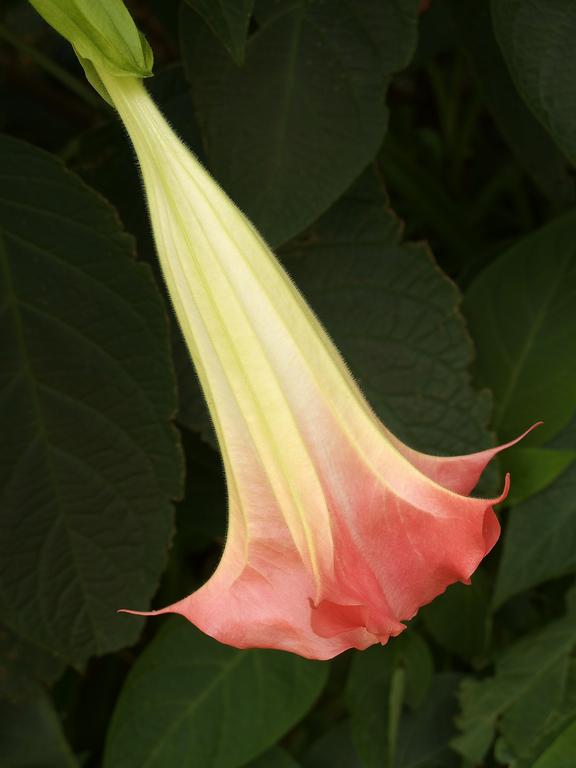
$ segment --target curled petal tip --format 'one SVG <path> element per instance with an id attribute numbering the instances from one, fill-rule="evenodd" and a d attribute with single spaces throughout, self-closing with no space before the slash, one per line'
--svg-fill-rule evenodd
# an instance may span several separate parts
<path id="1" fill-rule="evenodd" d="M 138 611 L 130 609 L 118 609 L 116 613 L 121 613 L 145 617 L 150 616 L 161 614 L 166 612 L 164 609 L 156 611 Z"/>
<path id="2" fill-rule="evenodd" d="M 519 436 L 511 441 L 499 447 L 499 451 L 512 447 L 524 439 L 528 435 L 536 429 L 545 423 L 541 420 L 536 422 L 527 429 Z M 507 498 L 510 488 L 510 473 L 506 473 L 504 488 L 500 497 L 493 503 L 500 503 Z"/>
<path id="3" fill-rule="evenodd" d="M 501 494 L 494 503 L 500 503 L 505 500 L 508 495 L 510 488 L 510 473 L 507 472 L 505 476 L 504 486 L 503 490 Z"/>
<path id="4" fill-rule="evenodd" d="M 544 424 L 544 420 L 541 420 L 536 422 L 522 433 L 519 437 L 515 438 L 504 446 L 506 448 L 511 447 L 519 442 L 525 438 L 529 434 L 536 429 Z"/>

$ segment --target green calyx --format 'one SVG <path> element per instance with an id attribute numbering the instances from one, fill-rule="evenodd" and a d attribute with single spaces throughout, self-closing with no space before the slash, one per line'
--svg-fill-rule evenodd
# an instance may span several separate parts
<path id="1" fill-rule="evenodd" d="M 90 83 L 107 102 L 112 102 L 96 70 L 104 68 L 113 75 L 124 76 L 148 77 L 152 75 L 153 53 L 147 41 L 137 28 L 131 16 L 121 0 L 37 0 L 30 0 L 31 4 L 51 26 L 71 43 Z"/>

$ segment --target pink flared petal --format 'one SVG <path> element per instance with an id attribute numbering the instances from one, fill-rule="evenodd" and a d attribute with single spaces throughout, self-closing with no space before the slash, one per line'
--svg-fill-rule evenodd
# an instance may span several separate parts
<path id="1" fill-rule="evenodd" d="M 487 465 L 497 454 L 513 446 L 522 440 L 531 432 L 543 423 L 538 421 L 518 437 L 508 443 L 476 453 L 451 457 L 440 457 L 424 454 L 411 449 L 392 435 L 388 435 L 389 439 L 410 463 L 433 481 L 458 494 L 468 494 L 474 489 Z"/>
<path id="2" fill-rule="evenodd" d="M 325 637 L 317 634 L 312 627 L 312 607 L 310 595 L 314 592 L 313 581 L 302 567 L 295 552 L 282 555 L 277 554 L 266 561 L 261 560 L 255 565 L 248 565 L 227 589 L 220 583 L 227 581 L 226 568 L 235 569 L 235 564 L 222 563 L 214 577 L 196 592 L 180 601 L 157 612 L 142 613 L 129 611 L 138 615 L 180 614 L 206 633 L 221 642 L 239 648 L 273 648 L 292 652 L 307 658 L 323 660 L 329 659 L 350 648 L 364 649 L 378 641 L 357 623 Z"/>
<path id="3" fill-rule="evenodd" d="M 328 659 L 350 648 L 363 649 L 375 643 L 384 643 L 401 632 L 420 607 L 441 593 L 451 584 L 459 580 L 466 582 L 499 537 L 499 525 L 492 506 L 506 497 L 509 485 L 508 476 L 502 495 L 492 500 L 469 499 L 429 485 L 430 509 L 421 508 L 393 494 L 388 487 L 375 479 L 361 462 L 350 455 L 347 470 L 355 478 L 354 489 L 364 488 L 350 509 L 332 508 L 333 536 L 335 559 L 333 572 L 323 574 L 323 596 L 316 600 L 316 584 L 289 537 L 273 540 L 268 529 L 252 530 L 246 560 L 237 551 L 227 550 L 214 576 L 197 592 L 156 613 L 180 613 L 203 631 L 222 642 L 239 648 L 264 647 L 281 649 L 314 659 Z M 327 490 L 328 503 L 335 501 Z"/>

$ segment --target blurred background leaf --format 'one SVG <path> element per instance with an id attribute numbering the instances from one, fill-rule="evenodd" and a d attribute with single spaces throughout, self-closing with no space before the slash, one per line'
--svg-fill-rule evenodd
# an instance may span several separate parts
<path id="1" fill-rule="evenodd" d="M 576 214 L 571 213 L 555 221 L 513 246 L 480 273 L 466 294 L 464 308 L 477 348 L 476 374 L 479 384 L 490 387 L 496 397 L 493 424 L 502 440 L 508 440 L 518 436 L 535 421 L 541 420 L 545 423 L 531 436 L 531 442 L 541 444 L 555 435 L 568 424 L 576 409 L 574 394 L 576 390 L 576 356 L 567 353 L 576 336 L 576 314 L 573 307 L 576 294 L 576 263 L 574 249 L 576 230 Z"/>
<path id="2" fill-rule="evenodd" d="M 534 768 L 571 768 L 574 762 L 574 757 L 576 754 L 576 720 L 562 732 L 548 749 L 542 754 L 534 765 Z"/>
<path id="3" fill-rule="evenodd" d="M 450 742 L 455 733 L 454 719 L 457 712 L 456 692 L 460 677 L 457 673 L 442 673 L 434 676 L 420 708 L 405 713 L 400 723 L 396 764 L 397 768 L 456 768 L 459 763 L 458 757 L 451 748 Z"/>
<path id="4" fill-rule="evenodd" d="M 573 464 L 547 489 L 514 508 L 510 515 L 509 524 L 504 539 L 494 601 L 497 607 L 512 596 L 547 581 L 576 571 L 576 468 Z"/>
<path id="5" fill-rule="evenodd" d="M 299 768 L 299 765 L 289 753 L 280 748 L 273 748 L 246 765 L 245 768 Z"/>
<path id="6" fill-rule="evenodd" d="M 78 764 L 63 734 L 58 716 L 46 695 L 39 688 L 34 695 L 14 703 L 0 700 L 0 764 L 5 768 L 75 768 Z"/>
<path id="7" fill-rule="evenodd" d="M 351 717 L 351 733 L 363 765 L 367 768 L 393 768 L 397 763 L 397 755 L 400 724 L 404 703 L 416 708 L 422 703 L 431 684 L 434 670 L 432 657 L 425 643 L 414 631 L 399 638 L 395 642 L 383 648 L 375 646 L 354 657 L 347 684 L 347 699 Z"/>
<path id="8" fill-rule="evenodd" d="M 488 649 L 491 618 L 489 609 L 490 605 L 490 589 L 489 582 L 484 570 L 480 569 L 474 574 L 471 585 L 454 584 L 442 595 L 421 610 L 420 616 L 428 632 L 440 646 L 465 659 L 473 659 L 483 654 Z"/>
<path id="9" fill-rule="evenodd" d="M 333 726 L 322 734 L 309 748 L 303 757 L 303 768 L 363 768 L 352 739 L 349 720 L 344 720 Z"/>
<path id="10" fill-rule="evenodd" d="M 526 448 L 516 447 L 506 458 L 506 466 L 514 480 L 507 501 L 510 505 L 515 505 L 543 490 L 556 480 L 576 459 L 576 452 L 572 450 L 556 450 L 548 447 L 544 448 L 530 447 Z"/>
<path id="11" fill-rule="evenodd" d="M 249 22 L 252 14 L 255 0 L 187 0 L 188 5 L 200 15 L 232 57 L 237 65 L 243 65 L 247 39 Z"/>
<path id="12" fill-rule="evenodd" d="M 450 0 L 451 10 L 477 78 L 480 94 L 511 152 L 539 188 L 549 199 L 553 207 L 559 212 L 572 206 L 575 201 L 574 180 L 569 172 L 568 163 L 540 123 L 532 114 L 515 88 L 494 35 L 489 2 L 474 0 Z"/>
<path id="13" fill-rule="evenodd" d="M 37 691 L 39 683 L 50 684 L 54 683 L 63 672 L 65 665 L 62 661 L 47 651 L 30 641 L 25 640 L 17 635 L 4 625 L 0 624 L 0 700 L 5 699 L 12 701 L 17 701 L 33 694 Z"/>

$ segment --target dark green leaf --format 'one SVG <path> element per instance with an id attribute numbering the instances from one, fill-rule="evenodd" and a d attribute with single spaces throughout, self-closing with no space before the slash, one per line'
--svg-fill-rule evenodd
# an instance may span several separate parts
<path id="1" fill-rule="evenodd" d="M 9 699 L 15 701 L 32 695 L 37 691 L 39 683 L 52 684 L 64 670 L 62 662 L 46 651 L 30 642 L 20 638 L 5 626 L 0 624 L 0 699 Z"/>
<path id="2" fill-rule="evenodd" d="M 490 624 L 489 603 L 489 594 L 486 576 L 480 571 L 474 575 L 471 586 L 458 583 L 450 586 L 446 592 L 420 611 L 420 616 L 427 630 L 440 645 L 466 659 L 482 654 L 486 650 Z"/>
<path id="3" fill-rule="evenodd" d="M 244 60 L 249 21 L 254 7 L 254 0 L 186 0 L 189 6 L 199 14 L 235 60 L 236 64 L 241 65 Z"/>
<path id="4" fill-rule="evenodd" d="M 310 709 L 325 684 L 329 667 L 326 663 L 311 662 L 287 653 L 264 650 L 239 650 L 220 644 L 201 633 L 181 618 L 168 621 L 145 652 L 141 655 L 127 681 L 113 718 L 108 738 L 105 761 L 105 768 L 158 768 L 166 766 L 197 765 L 203 768 L 235 768 L 243 765 L 272 745 Z"/>
<path id="5" fill-rule="evenodd" d="M 506 532 L 496 586 L 494 602 L 497 607 L 514 595 L 551 579 L 576 571 L 576 466 L 572 465 L 545 491 L 529 499 L 512 510 Z"/>
<path id="6" fill-rule="evenodd" d="M 576 111 L 576 92 L 573 86 L 576 75 L 576 49 L 574 45 L 574 32 L 576 28 L 576 5 L 568 0 L 492 0 L 492 11 L 496 35 L 503 55 L 518 89 L 535 115 L 543 124 L 572 163 L 576 163 L 576 135 L 574 131 L 574 115 Z"/>
<path id="7" fill-rule="evenodd" d="M 268 0 L 262 13 L 263 23 L 247 44 L 245 65 L 238 69 L 214 38 L 199 29 L 198 20 L 189 9 L 182 18 L 182 45 L 211 169 L 227 191 L 274 246 L 305 228 L 339 197 L 375 155 L 383 139 L 387 121 L 384 93 L 391 74 L 408 64 L 415 47 L 417 0 L 361 0 L 352 4 L 344 0 L 306 2 L 298 0 L 287 5 Z"/>
<path id="8" fill-rule="evenodd" d="M 483 271 L 472 284 L 465 298 L 464 308 L 477 349 L 477 377 L 480 384 L 492 388 L 495 398 L 494 424 L 502 440 L 514 438 L 536 421 L 544 420 L 544 425 L 537 430 L 533 439 L 543 443 L 568 423 L 575 409 L 576 357 L 572 351 L 576 330 L 576 315 L 573 310 L 576 297 L 576 214 L 572 213 L 555 221 L 513 246 Z"/>
<path id="9" fill-rule="evenodd" d="M 133 261 L 131 240 L 120 228 L 111 208 L 50 155 L 5 137 L 0 142 L 1 165 L 0 218 L 1 316 L 5 351 L 0 383 L 3 401 L 0 483 L 4 493 L 0 542 L 1 581 L 0 602 L 4 621 L 25 639 L 74 663 L 135 642 L 142 622 L 117 616 L 116 609 L 124 606 L 145 608 L 158 583 L 172 530 L 170 497 L 178 495 L 181 472 L 179 446 L 170 419 L 176 409 L 165 309 L 148 269 Z"/>
<path id="10" fill-rule="evenodd" d="M 351 718 L 352 737 L 364 765 L 368 768 L 393 768 L 396 763 L 396 753 L 400 715 L 404 701 L 413 706 L 421 704 L 431 683 L 433 674 L 433 661 L 426 644 L 412 629 L 405 634 L 394 640 L 384 648 L 375 646 L 354 657 L 347 686 L 347 697 Z"/>
<path id="11" fill-rule="evenodd" d="M 0 765 L 4 768 L 73 768 L 77 763 L 65 738 L 56 713 L 50 700 L 39 688 L 34 696 L 15 703 L 4 702 L 0 701 Z"/>
<path id="12" fill-rule="evenodd" d="M 572 615 L 565 619 L 551 624 L 537 634 L 524 637 L 505 652 L 497 662 L 495 674 L 480 681 L 469 679 L 463 683 L 461 691 L 462 716 L 459 721 L 459 727 L 462 733 L 453 743 L 456 749 L 472 763 L 480 763 L 487 752 L 497 730 L 515 751 L 523 751 L 535 742 L 548 725 L 555 712 L 562 706 L 565 697 L 570 668 L 570 656 L 576 644 L 576 618 Z"/>

